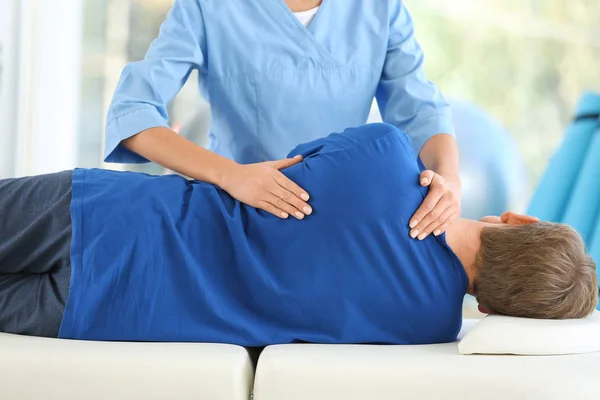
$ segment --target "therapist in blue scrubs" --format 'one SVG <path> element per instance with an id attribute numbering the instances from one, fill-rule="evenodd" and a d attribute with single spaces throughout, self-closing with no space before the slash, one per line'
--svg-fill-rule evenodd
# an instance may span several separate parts
<path id="1" fill-rule="evenodd" d="M 284 159 L 286 151 L 297 143 L 310 141 L 328 134 L 365 123 L 375 96 L 384 121 L 399 128 L 410 136 L 413 147 L 428 169 L 421 174 L 421 185 L 430 186 L 429 194 L 409 221 L 411 237 L 423 239 L 431 233 L 440 235 L 460 213 L 460 187 L 457 146 L 454 138 L 449 106 L 436 86 L 427 80 L 423 72 L 423 53 L 415 38 L 412 20 L 402 0 L 259 0 L 177 0 L 143 60 L 126 65 L 116 90 L 106 122 L 106 162 L 137 163 L 151 161 L 197 180 L 215 184 L 243 203 L 269 212 L 281 218 L 295 217 L 299 220 L 312 213 L 309 193 L 282 174 L 280 170 L 298 163 L 302 158 Z M 173 132 L 168 125 L 167 106 L 184 84 L 193 70 L 199 71 L 199 91 L 210 104 L 212 116 L 208 150 Z"/>

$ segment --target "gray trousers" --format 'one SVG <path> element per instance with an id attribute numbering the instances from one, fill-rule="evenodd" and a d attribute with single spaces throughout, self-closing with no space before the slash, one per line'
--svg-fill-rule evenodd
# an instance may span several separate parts
<path id="1" fill-rule="evenodd" d="M 71 225 L 70 212 L 72 172 L 67 171 L 59 173 L 14 179 L 0 180 L 0 332 L 49 337 L 57 337 L 69 291 L 70 277 L 70 259 Z"/>

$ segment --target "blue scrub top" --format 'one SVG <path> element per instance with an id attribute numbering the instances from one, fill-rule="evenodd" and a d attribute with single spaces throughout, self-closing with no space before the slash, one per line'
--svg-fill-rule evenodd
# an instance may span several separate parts
<path id="1" fill-rule="evenodd" d="M 109 162 L 143 162 L 148 161 L 119 145 L 121 141 L 151 127 L 168 126 L 167 106 L 184 84 L 192 70 L 199 70 L 199 91 L 210 104 L 212 116 L 208 148 L 241 164 L 283 158 L 286 151 L 297 144 L 365 123 L 375 95 L 384 121 L 398 127 L 411 137 L 413 149 L 417 154 L 428 139 L 439 133 L 453 134 L 449 107 L 437 88 L 423 74 L 423 54 L 414 36 L 413 23 L 401 0 L 324 0 L 315 18 L 307 29 L 301 24 L 282 0 L 176 0 L 156 40 L 152 43 L 144 60 L 126 65 L 112 101 L 107 120 L 105 159 Z"/>
<path id="2" fill-rule="evenodd" d="M 423 242 L 409 238 L 409 218 L 427 193 L 418 183 L 420 169 L 408 137 L 390 125 L 374 123 L 298 146 L 290 155 L 302 154 L 305 160 L 283 172 L 310 192 L 315 211 L 303 220 L 281 219 L 238 202 L 218 187 L 172 175 L 156 177 L 135 173 L 98 170 L 75 170 L 71 213 L 73 225 L 71 287 L 59 337 L 98 340 L 167 341 L 213 342 L 255 346 L 296 342 L 417 344 L 455 341 L 461 325 L 462 300 L 469 284 L 463 266 L 442 237 L 429 236 Z"/>

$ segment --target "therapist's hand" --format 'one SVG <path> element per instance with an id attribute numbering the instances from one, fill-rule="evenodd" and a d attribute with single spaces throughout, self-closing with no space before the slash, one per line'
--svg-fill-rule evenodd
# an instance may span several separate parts
<path id="1" fill-rule="evenodd" d="M 294 165 L 302 161 L 302 157 L 298 156 L 294 158 L 251 164 L 236 164 L 224 177 L 221 187 L 233 197 L 242 202 L 253 207 L 264 210 L 280 218 L 285 219 L 292 216 L 300 220 L 313 212 L 308 204 L 309 194 L 285 176 L 280 170 Z"/>
<path id="2" fill-rule="evenodd" d="M 422 240 L 432 233 L 437 236 L 443 233 L 460 214 L 460 196 L 461 184 L 459 179 L 446 179 L 440 175 L 430 170 L 424 170 L 419 177 L 421 186 L 429 186 L 430 190 L 423 202 L 413 216 L 410 222 L 410 237 Z"/>

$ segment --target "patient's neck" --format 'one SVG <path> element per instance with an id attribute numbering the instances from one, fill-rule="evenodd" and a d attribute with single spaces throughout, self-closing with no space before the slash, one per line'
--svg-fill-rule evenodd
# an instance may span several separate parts
<path id="1" fill-rule="evenodd" d="M 480 235 L 481 231 L 485 224 L 479 221 L 464 219 L 460 218 L 449 227 L 446 232 L 446 241 L 460 260 L 469 279 L 469 291 L 471 291 L 473 282 L 476 275 L 476 264 L 475 266 L 476 255 L 481 245 Z"/>

